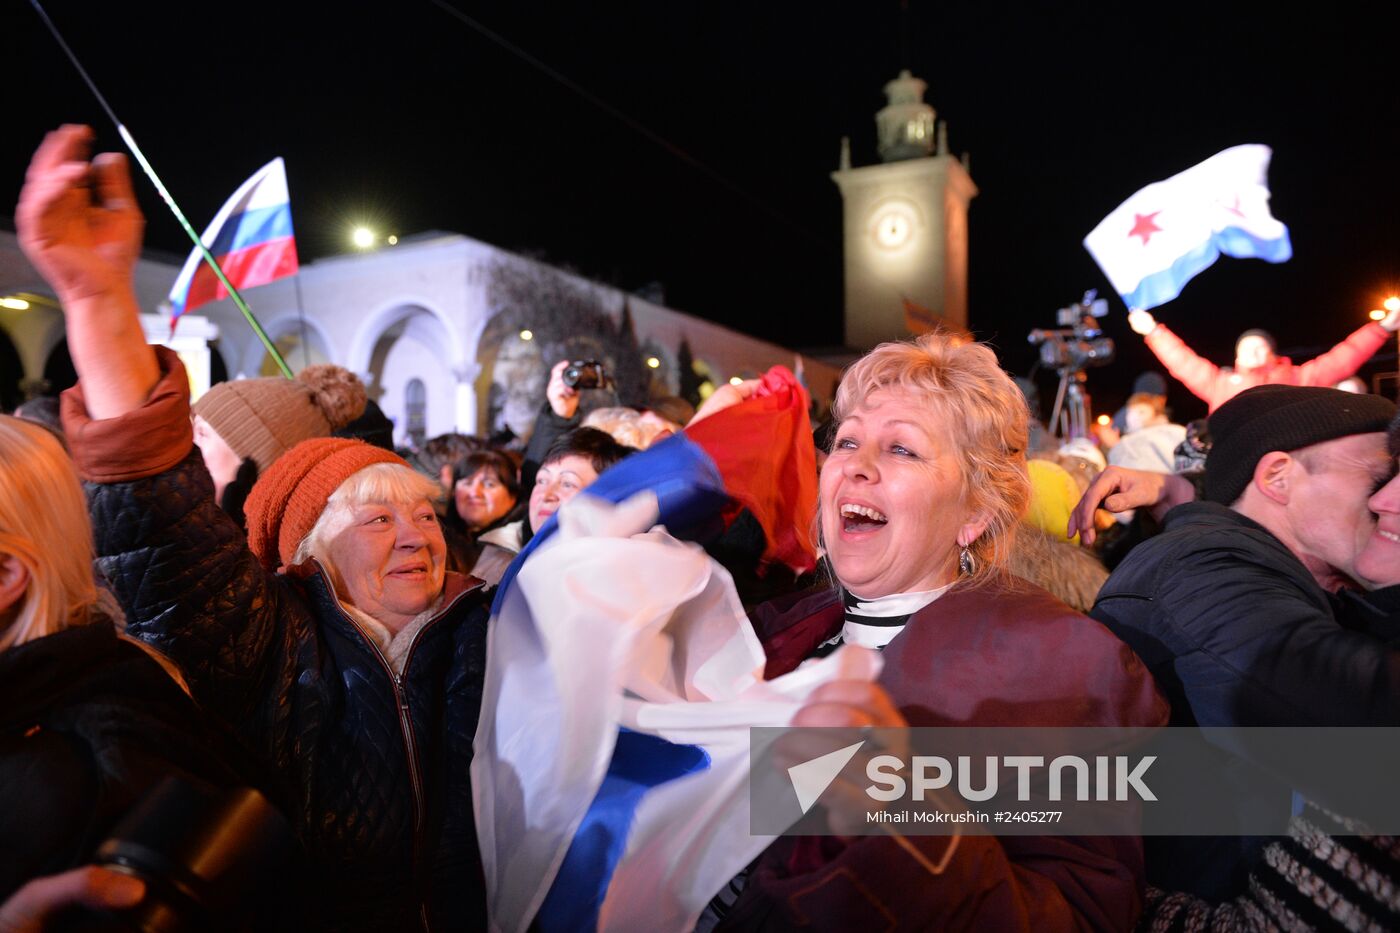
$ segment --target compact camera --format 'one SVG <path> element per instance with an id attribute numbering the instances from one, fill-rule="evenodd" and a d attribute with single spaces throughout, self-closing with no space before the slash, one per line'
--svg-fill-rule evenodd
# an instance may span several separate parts
<path id="1" fill-rule="evenodd" d="M 575 389 L 593 389 L 605 387 L 608 383 L 608 376 L 602 363 L 596 360 L 572 361 L 563 371 L 561 377 L 565 385 Z"/>

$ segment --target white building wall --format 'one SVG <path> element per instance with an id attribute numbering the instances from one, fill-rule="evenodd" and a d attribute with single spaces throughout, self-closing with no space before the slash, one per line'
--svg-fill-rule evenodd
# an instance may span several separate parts
<path id="1" fill-rule="evenodd" d="M 488 401 L 480 392 L 482 337 L 495 311 L 488 303 L 488 273 L 494 264 L 533 262 L 460 235 L 442 234 L 371 252 L 322 259 L 303 267 L 297 279 L 285 279 L 246 291 L 243 296 L 274 342 L 288 340 L 297 347 L 285 354 L 293 372 L 304 367 L 308 359 L 301 351 L 304 315 L 310 362 L 333 361 L 359 374 L 387 415 L 395 421 L 397 442 L 407 440 L 406 387 L 410 379 L 422 379 L 427 389 L 427 436 L 454 430 L 478 434 L 484 427 Z M 695 359 L 708 365 L 715 380 L 759 375 L 776 363 L 796 368 L 798 358 L 792 351 L 651 303 L 609 287 L 571 276 L 579 286 L 593 289 L 617 322 L 625 300 L 630 308 L 639 345 L 650 346 L 671 365 L 683 339 L 688 342 Z M 267 353 L 232 301 L 226 299 L 198 308 L 194 313 L 209 320 L 213 349 L 220 354 L 231 378 L 259 376 L 268 362 Z M 48 354 L 62 336 L 62 317 L 54 307 L 16 314 L 0 310 L 0 322 L 22 354 L 27 376 L 40 376 Z M 52 294 L 19 252 L 13 234 L 0 233 L 0 295 L 21 291 Z M 176 263 L 143 260 L 137 272 L 138 297 L 144 312 L 157 313 L 179 269 Z M 815 360 L 805 359 L 807 385 L 817 397 L 829 400 L 840 372 Z"/>

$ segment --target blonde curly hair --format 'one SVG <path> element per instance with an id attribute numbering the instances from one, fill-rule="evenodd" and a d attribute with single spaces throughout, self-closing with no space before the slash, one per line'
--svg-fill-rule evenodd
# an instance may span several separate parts
<path id="1" fill-rule="evenodd" d="M 89 611 L 98 599 L 92 569 L 93 539 L 87 504 L 76 469 L 58 439 L 43 427 L 10 416 L 0 415 L 0 556 L 16 557 L 29 573 L 29 584 L 13 609 L 13 618 L 0 633 L 1 651 L 88 621 Z"/>
<path id="2" fill-rule="evenodd" d="M 939 431 L 950 432 L 958 466 L 963 500 L 972 513 L 987 517 L 985 530 L 968 548 L 973 564 L 972 573 L 963 577 L 959 585 L 979 585 L 997 577 L 1008 565 L 1017 529 L 1029 505 L 1030 487 L 1026 463 L 1028 416 L 1024 398 L 1010 377 L 1002 370 L 993 351 L 985 345 L 937 331 L 913 340 L 881 344 L 850 367 L 843 376 L 833 406 L 833 417 L 838 425 L 874 392 L 889 389 L 901 390 L 927 401 L 930 412 L 940 418 Z"/>

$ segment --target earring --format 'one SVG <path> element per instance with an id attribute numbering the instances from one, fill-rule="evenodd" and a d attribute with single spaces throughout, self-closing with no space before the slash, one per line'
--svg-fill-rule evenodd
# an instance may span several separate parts
<path id="1" fill-rule="evenodd" d="M 965 545 L 961 549 L 959 557 L 959 566 L 961 574 L 966 575 L 971 575 L 974 570 L 974 561 L 968 549 Z"/>

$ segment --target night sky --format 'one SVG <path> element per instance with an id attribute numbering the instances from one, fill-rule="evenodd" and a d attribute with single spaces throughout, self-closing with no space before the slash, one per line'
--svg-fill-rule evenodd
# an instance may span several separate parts
<path id="1" fill-rule="evenodd" d="M 1300 361 L 1364 324 L 1367 311 L 1400 285 L 1400 65 L 1395 4 L 1314 4 L 1306 13 L 1280 14 L 1281 5 L 998 3 L 859 2 L 834 5 L 694 2 L 452 4 L 575 86 L 566 86 L 428 0 L 369 3 L 107 3 L 49 0 L 46 8 L 198 229 L 249 174 L 277 154 L 285 158 L 302 261 L 346 250 L 349 226 L 359 221 L 401 236 L 432 229 L 453 231 L 571 268 L 631 291 L 659 281 L 669 306 L 787 346 L 829 346 L 841 342 L 841 203 L 833 181 L 841 136 L 849 135 L 856 166 L 876 162 L 873 114 L 884 104 L 882 85 L 905 66 L 929 83 L 928 100 L 948 123 L 951 150 L 971 153 L 971 174 L 982 191 L 971 206 L 971 325 L 1019 373 L 1033 364 L 1027 330 L 1054 325 L 1054 310 L 1107 283 L 1079 241 L 1131 192 L 1241 142 L 1272 145 L 1273 213 L 1291 227 L 1295 258 L 1283 266 L 1223 259 L 1157 313 L 1201 352 L 1224 364 L 1241 329 L 1263 325 Z M 6 140 L 0 159 L 0 197 L 12 205 L 29 155 L 46 129 L 69 120 L 94 124 L 105 148 L 121 148 L 114 130 L 26 2 L 7 0 L 0 22 L 6 41 Z M 1115 297 L 1108 332 L 1119 341 L 1120 362 L 1089 374 L 1098 408 L 1119 402 L 1150 358 Z M 139 180 L 149 247 L 184 256 L 189 244 L 146 180 Z M 1171 400 L 1184 418 L 1204 409 L 1177 386 Z"/>

